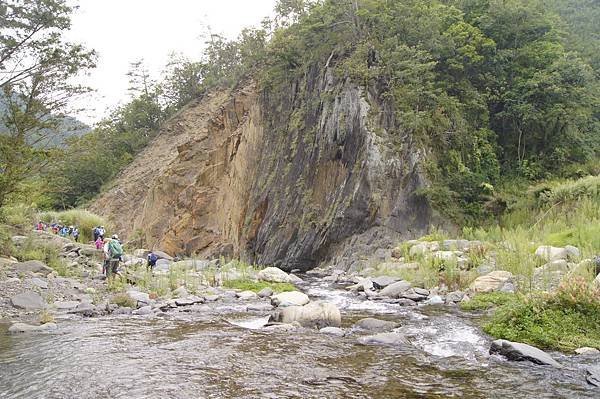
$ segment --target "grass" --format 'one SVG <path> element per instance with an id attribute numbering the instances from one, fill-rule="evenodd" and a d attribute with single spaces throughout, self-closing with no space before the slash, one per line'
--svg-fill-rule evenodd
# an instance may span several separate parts
<path id="1" fill-rule="evenodd" d="M 489 293 L 481 293 L 476 295 L 469 301 L 460 303 L 461 309 L 467 311 L 481 311 L 486 310 L 500 306 L 504 305 L 512 301 L 515 301 L 517 297 L 515 294 L 499 292 L 493 292 Z"/>
<path id="2" fill-rule="evenodd" d="M 110 299 L 110 303 L 112 303 L 122 307 L 136 308 L 137 304 L 137 302 L 126 294 L 127 293 L 120 293 L 113 295 Z"/>
<path id="3" fill-rule="evenodd" d="M 517 300 L 509 300 L 500 306 L 491 318 L 484 326 L 484 331 L 495 337 L 530 344 L 540 348 L 564 351 L 568 352 L 580 347 L 586 346 L 600 349 L 600 289 L 581 278 L 574 278 L 563 283 L 556 292 L 550 294 L 536 293 L 525 296 L 516 296 Z"/>
<path id="4" fill-rule="evenodd" d="M 233 289 L 238 289 L 244 291 L 249 291 L 258 292 L 263 289 L 269 287 L 276 293 L 296 290 L 293 284 L 287 283 L 275 283 L 260 281 L 256 281 L 248 279 L 236 279 L 234 280 L 228 280 L 223 283 L 223 287 Z"/>
<path id="5" fill-rule="evenodd" d="M 19 261 L 38 260 L 44 263 L 49 267 L 56 271 L 59 276 L 68 277 L 75 275 L 74 271 L 69 268 L 66 260 L 59 256 L 61 248 L 54 243 L 50 242 L 44 242 L 39 240 L 35 240 L 31 234 L 21 246 L 15 248 L 13 254 Z"/>
<path id="6" fill-rule="evenodd" d="M 40 324 L 42 324 L 53 323 L 55 320 L 54 315 L 48 312 L 49 311 L 43 310 L 40 317 Z"/>
<path id="7" fill-rule="evenodd" d="M 38 215 L 37 218 L 47 223 L 58 222 L 68 226 L 71 225 L 79 227 L 82 240 L 93 240 L 93 234 L 92 229 L 97 226 L 102 225 L 107 227 L 107 233 L 110 229 L 110 227 L 106 221 L 99 216 L 85 210 L 77 209 L 70 210 L 57 212 L 52 211 L 48 212 L 43 212 Z"/>

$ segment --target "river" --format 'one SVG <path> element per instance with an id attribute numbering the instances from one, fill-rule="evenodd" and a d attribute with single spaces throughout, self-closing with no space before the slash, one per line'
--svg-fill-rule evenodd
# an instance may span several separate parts
<path id="1" fill-rule="evenodd" d="M 600 393 L 586 383 L 584 367 L 591 362 L 582 357 L 551 354 L 566 367 L 558 370 L 525 362 L 511 362 L 488 354 L 490 339 L 481 332 L 472 316 L 446 306 L 406 308 L 363 300 L 329 284 L 314 281 L 303 288 L 311 297 L 335 302 L 342 311 L 344 328 L 363 317 L 375 317 L 399 322 L 398 331 L 410 338 L 410 347 L 366 346 L 357 343 L 358 332 L 339 338 L 308 330 L 289 332 L 270 332 L 241 328 L 225 320 L 260 317 L 243 312 L 244 305 L 229 305 L 196 311 L 164 314 L 160 317 L 121 316 L 59 321 L 59 329 L 48 333 L 25 335 L 9 335 L 0 327 L 0 398 L 334 398 L 441 398 L 452 397 L 475 398 L 598 398 Z"/>

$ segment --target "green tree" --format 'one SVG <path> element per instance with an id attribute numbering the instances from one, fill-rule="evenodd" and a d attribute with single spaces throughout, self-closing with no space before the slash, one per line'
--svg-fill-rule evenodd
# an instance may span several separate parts
<path id="1" fill-rule="evenodd" d="M 0 135 L 0 206 L 5 204 L 9 196 L 18 192 L 22 182 L 33 175 L 37 174 L 46 164 L 47 152 L 35 145 L 40 141 L 46 139 L 45 132 L 53 132 L 71 99 L 88 91 L 86 87 L 70 83 L 70 79 L 81 71 L 94 67 L 94 53 L 85 49 L 81 45 L 65 42 L 61 36 L 62 32 L 69 29 L 71 9 L 64 0 L 41 0 L 33 2 L 22 0 L 9 0 L 0 4 L 0 89 L 7 104 L 7 108 L 2 116 L 2 131 Z"/>

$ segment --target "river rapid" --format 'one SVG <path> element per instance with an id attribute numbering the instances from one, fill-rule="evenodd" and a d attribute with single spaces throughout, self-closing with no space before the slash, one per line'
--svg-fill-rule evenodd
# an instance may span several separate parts
<path id="1" fill-rule="evenodd" d="M 251 321 L 267 314 L 245 312 L 244 303 L 231 303 L 216 307 L 196 306 L 188 312 L 164 313 L 158 316 L 116 316 L 86 319 L 59 320 L 58 330 L 37 334 L 7 335 L 5 326 L 0 326 L 0 398 L 321 398 L 599 398 L 600 392 L 586 383 L 584 367 L 593 361 L 587 357 L 551 354 L 566 367 L 559 369 L 522 362 L 510 362 L 488 353 L 491 340 L 481 332 L 472 316 L 447 306 L 404 307 L 364 300 L 331 284 L 313 280 L 302 287 L 311 298 L 332 301 L 342 310 L 343 326 L 349 333 L 342 338 L 304 329 L 288 332 L 243 328 L 230 322 L 234 320 Z M 397 331 L 410 338 L 411 346 L 365 346 L 356 342 L 361 333 L 349 329 L 355 321 L 366 316 L 399 322 Z"/>

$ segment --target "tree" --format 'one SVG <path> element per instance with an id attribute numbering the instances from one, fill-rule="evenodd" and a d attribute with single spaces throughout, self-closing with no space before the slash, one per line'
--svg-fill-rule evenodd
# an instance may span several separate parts
<path id="1" fill-rule="evenodd" d="M 37 173 L 45 166 L 47 151 L 35 145 L 46 139 L 45 134 L 53 134 L 54 130 L 72 98 L 90 91 L 86 87 L 71 83 L 70 79 L 82 71 L 95 66 L 95 54 L 78 44 L 64 42 L 61 33 L 70 28 L 70 15 L 73 9 L 63 0 L 39 0 L 34 2 L 25 0 L 9 0 L 0 4 L 0 89 L 7 103 L 7 107 L 2 118 L 0 137 L 0 207 L 4 205 L 10 195 L 18 191 L 21 183 L 29 177 Z"/>

